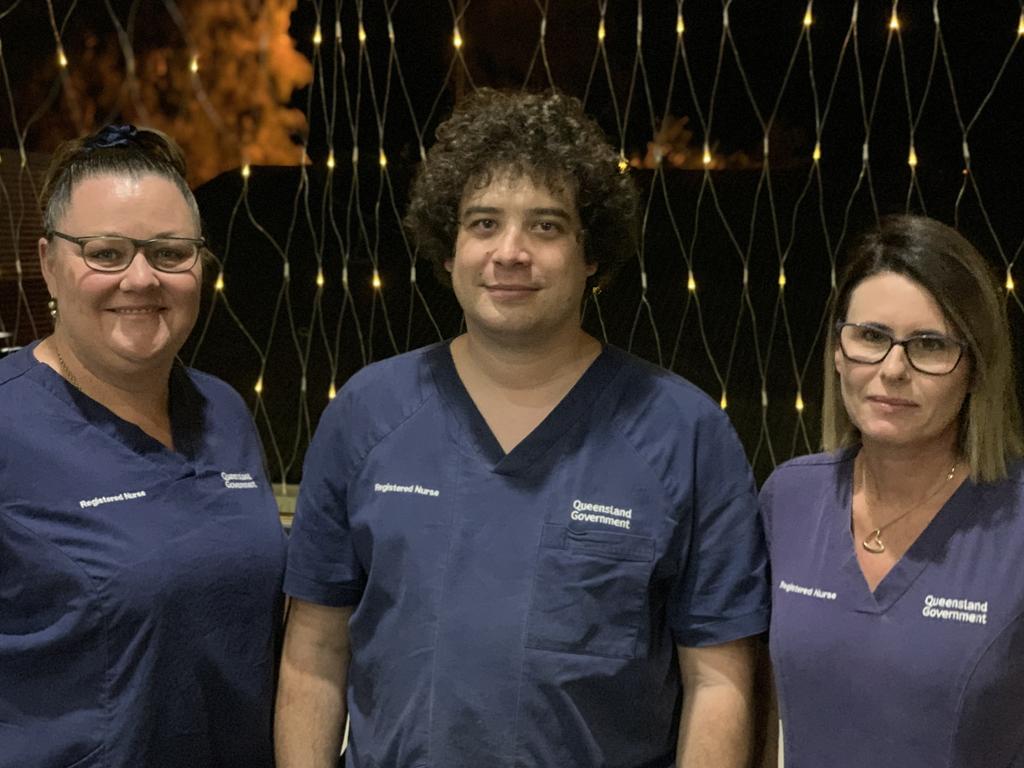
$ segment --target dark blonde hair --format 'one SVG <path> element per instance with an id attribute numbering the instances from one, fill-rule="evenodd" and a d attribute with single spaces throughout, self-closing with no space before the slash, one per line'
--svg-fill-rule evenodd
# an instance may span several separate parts
<path id="1" fill-rule="evenodd" d="M 441 283 L 450 285 L 450 277 L 443 264 L 453 256 L 458 229 L 460 203 L 469 183 L 483 189 L 497 176 L 526 177 L 554 192 L 573 191 L 584 234 L 584 259 L 598 268 L 587 285 L 604 285 L 636 249 L 638 194 L 631 177 L 619 170 L 619 157 L 596 122 L 585 113 L 579 99 L 554 91 L 539 93 L 500 91 L 483 88 L 458 105 L 451 117 L 437 128 L 437 139 L 415 177 L 404 223 L 416 243 L 420 255 L 430 260 Z"/>
<path id="2" fill-rule="evenodd" d="M 971 466 L 973 480 L 986 483 L 1007 477 L 1009 463 L 1024 453 L 1019 405 L 1017 397 L 1011 337 L 1004 300 L 991 269 L 979 252 L 956 230 L 924 216 L 900 215 L 884 217 L 876 228 L 864 234 L 851 250 L 849 261 L 840 280 L 828 323 L 828 336 L 824 358 L 824 398 L 822 416 L 822 441 L 825 451 L 857 445 L 861 433 L 850 420 L 843 402 L 833 356 L 837 342 L 836 324 L 845 320 L 851 295 L 863 280 L 881 273 L 896 273 L 916 282 L 933 297 L 960 340 L 966 344 L 965 360 L 971 367 L 970 387 L 959 416 L 958 449 Z"/>
<path id="3" fill-rule="evenodd" d="M 195 198 L 186 181 L 186 166 L 183 152 L 172 139 L 160 131 L 150 128 L 140 128 L 130 125 L 108 125 L 95 133 L 62 143 L 53 155 L 44 177 L 40 199 L 44 232 L 49 238 L 68 208 L 73 190 L 82 180 L 102 175 L 124 175 L 135 177 L 150 174 L 158 175 L 174 183 L 184 198 L 195 221 L 197 232 L 201 232 L 201 219 Z"/>

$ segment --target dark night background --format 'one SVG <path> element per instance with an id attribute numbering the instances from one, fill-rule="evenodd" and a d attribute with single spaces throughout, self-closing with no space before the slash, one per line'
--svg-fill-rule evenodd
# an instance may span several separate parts
<path id="1" fill-rule="evenodd" d="M 557 86 L 579 97 L 629 159 L 646 207 L 642 256 L 648 291 L 641 292 L 641 260 L 632 263 L 584 314 L 588 330 L 685 375 L 718 400 L 725 382 L 729 412 L 762 479 L 776 462 L 817 448 L 822 333 L 832 268 L 853 235 L 885 212 L 916 210 L 957 225 L 989 257 L 1002 283 L 1024 240 L 1018 178 L 1024 166 L 1024 104 L 1019 2 L 939 3 L 941 38 L 936 34 L 932 2 L 899 2 L 900 35 L 889 35 L 890 2 L 859 3 L 856 35 L 850 35 L 852 2 L 816 3 L 809 58 L 802 23 L 807 3 L 758 0 L 728 3 L 729 28 L 724 35 L 722 2 L 642 2 L 642 48 L 636 49 L 638 3 L 608 2 L 605 16 L 607 63 L 596 57 L 600 4 L 592 0 L 550 1 L 545 30 L 547 68 L 537 50 L 542 15 L 536 3 L 522 1 L 317 3 L 300 0 L 287 22 L 296 49 L 313 63 L 313 83 L 293 92 L 289 106 L 305 115 L 305 125 L 287 133 L 297 159 L 305 143 L 308 166 L 255 166 L 245 188 L 235 159 L 197 189 L 209 242 L 224 264 L 224 294 L 211 294 L 184 358 L 234 384 L 252 405 L 265 440 L 272 475 L 297 482 L 305 446 L 330 389 L 367 362 L 458 333 L 461 316 L 452 298 L 420 263 L 415 287 L 410 282 L 411 251 L 398 224 L 420 152 L 459 95 L 480 86 Z M 13 113 L 7 118 L 7 92 L 0 95 L 0 147 L 44 152 L 76 130 L 61 95 L 52 32 L 44 2 L 0 2 L 0 42 Z M 185 39 L 158 0 L 111 0 L 110 9 L 128 27 L 133 51 L 183 49 Z M 81 1 L 75 7 L 62 37 L 72 66 L 116 34 L 106 3 Z M 683 167 L 639 167 L 667 114 L 685 131 L 674 147 Z M 126 87 L 122 98 L 105 100 L 98 88 L 93 123 L 138 118 L 135 95 Z M 212 87 L 233 70 L 221 60 L 203 64 L 202 79 Z M 815 91 L 822 120 L 820 174 L 814 173 Z M 685 60 L 675 46 L 678 8 L 685 18 Z M 915 120 L 916 186 L 906 160 Z M 969 124 L 970 174 L 965 176 L 962 123 Z M 465 42 L 458 57 L 451 42 L 456 15 Z M 707 173 L 699 159 L 705 140 L 715 156 Z M 764 125 L 772 114 L 768 166 L 763 155 Z M 1020 303 L 1010 295 L 1011 323 L 1020 327 Z M 168 110 L 179 108 L 166 94 L 150 102 Z M 311 42 L 318 17 L 324 38 L 317 52 Z M 72 4 L 54 2 L 58 25 Z M 867 137 L 871 160 L 863 176 L 862 147 Z M 395 34 L 394 57 L 388 43 L 388 8 Z M 695 298 L 686 288 L 691 266 L 698 286 Z M 0 306 L 0 321 L 10 325 L 14 310 Z M 376 160 L 382 148 L 389 160 L 384 173 Z M 384 290 L 370 287 L 375 265 Z M 807 407 L 799 414 L 793 405 L 798 391 Z M 342 25 L 341 46 L 334 41 L 335 19 Z M 787 277 L 784 292 L 777 283 L 782 263 Z M 359 11 L 368 42 L 358 40 Z M 342 265 L 347 268 L 349 292 L 342 290 Z M 188 55 L 164 57 L 177 67 Z M 325 167 L 332 146 L 337 167 Z M 262 373 L 263 393 L 252 389 Z"/>

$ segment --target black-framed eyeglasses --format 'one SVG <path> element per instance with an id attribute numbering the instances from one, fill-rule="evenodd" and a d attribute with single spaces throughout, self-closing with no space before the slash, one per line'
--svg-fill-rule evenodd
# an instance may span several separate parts
<path id="1" fill-rule="evenodd" d="M 76 237 L 55 230 L 48 233 L 48 238 L 58 237 L 79 246 L 79 254 L 89 268 L 99 272 L 114 273 L 126 270 L 140 249 L 151 267 L 158 271 L 170 273 L 188 272 L 196 263 L 201 250 L 205 245 L 204 238 L 165 237 L 140 240 L 123 236 L 104 235 Z"/>
<path id="2" fill-rule="evenodd" d="M 902 346 L 909 363 L 916 371 L 931 375 L 945 375 L 953 372 L 962 358 L 965 346 L 962 342 L 945 335 L 930 333 L 916 334 L 904 339 L 896 339 L 888 332 L 871 323 L 852 323 L 840 322 L 835 325 L 840 348 L 846 359 L 856 363 L 875 364 L 881 363 L 895 346 Z"/>

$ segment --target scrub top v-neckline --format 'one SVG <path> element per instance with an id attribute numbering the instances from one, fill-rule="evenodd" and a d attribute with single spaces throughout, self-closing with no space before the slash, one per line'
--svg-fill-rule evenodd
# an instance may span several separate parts
<path id="1" fill-rule="evenodd" d="M 848 455 L 846 466 L 841 468 L 837 488 L 837 509 L 841 510 L 832 527 L 831 544 L 834 562 L 840 563 L 840 574 L 848 589 L 853 610 L 864 613 L 884 614 L 901 598 L 929 565 L 938 560 L 953 535 L 969 512 L 964 488 L 972 483 L 969 478 L 959 486 L 904 554 L 893 566 L 872 591 L 860 566 L 856 552 L 859 542 L 855 541 L 850 528 L 855 450 Z"/>
<path id="2" fill-rule="evenodd" d="M 190 390 L 187 374 L 177 366 L 171 369 L 169 384 L 169 408 L 174 449 L 169 448 L 136 425 L 124 419 L 73 385 L 50 366 L 35 357 L 34 348 L 39 344 L 38 340 L 29 346 L 28 353 L 34 365 L 35 380 L 54 396 L 72 408 L 85 426 L 100 431 L 151 463 L 179 471 L 189 469 L 196 452 L 197 403 L 191 402 L 195 394 Z"/>
<path id="3" fill-rule="evenodd" d="M 497 474 L 510 475 L 524 471 L 543 455 L 578 422 L 587 411 L 595 407 L 599 398 L 622 365 L 622 359 L 606 345 L 569 391 L 544 419 L 506 455 L 502 448 L 459 377 L 451 354 L 450 341 L 438 345 L 429 355 L 430 366 L 437 388 L 465 439 L 459 442 L 460 447 L 468 448 Z"/>

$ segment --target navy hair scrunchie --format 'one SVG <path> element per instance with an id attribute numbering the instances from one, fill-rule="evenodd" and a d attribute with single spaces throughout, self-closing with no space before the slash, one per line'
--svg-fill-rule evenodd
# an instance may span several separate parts
<path id="1" fill-rule="evenodd" d="M 136 137 L 138 132 L 135 126 L 130 124 L 118 125 L 111 124 L 100 130 L 96 135 L 86 142 L 86 150 L 131 146 L 138 143 Z"/>

